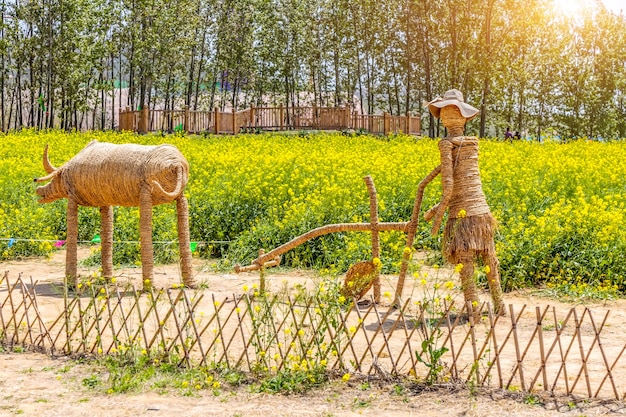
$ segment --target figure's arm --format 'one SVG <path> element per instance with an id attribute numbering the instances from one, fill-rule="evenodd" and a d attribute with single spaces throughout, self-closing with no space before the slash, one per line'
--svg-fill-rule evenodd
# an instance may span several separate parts
<path id="1" fill-rule="evenodd" d="M 434 216 L 433 224 L 431 230 L 431 234 L 435 235 L 438 233 L 443 217 L 452 197 L 454 184 L 453 175 L 452 144 L 449 140 L 442 140 L 439 144 L 441 163 L 442 189 L 442 198 L 440 202 L 428 211 L 424 217 L 427 220 Z"/>
<path id="2" fill-rule="evenodd" d="M 420 183 L 418 187 L 419 190 L 423 191 L 426 187 L 433 179 L 437 177 L 441 171 L 441 165 L 439 165 L 433 169 Z"/>

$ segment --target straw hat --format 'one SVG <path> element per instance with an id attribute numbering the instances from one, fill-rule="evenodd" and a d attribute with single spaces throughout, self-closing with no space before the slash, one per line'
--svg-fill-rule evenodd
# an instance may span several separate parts
<path id="1" fill-rule="evenodd" d="M 469 121 L 478 115 L 479 110 L 464 102 L 463 94 L 458 89 L 453 89 L 446 92 L 443 97 L 438 97 L 428 103 L 428 108 L 435 118 L 439 118 L 441 109 L 446 106 L 453 105 L 460 109 L 461 115 Z"/>

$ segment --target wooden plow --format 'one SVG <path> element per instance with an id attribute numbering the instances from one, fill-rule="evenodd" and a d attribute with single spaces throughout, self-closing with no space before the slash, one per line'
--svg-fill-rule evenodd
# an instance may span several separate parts
<path id="1" fill-rule="evenodd" d="M 266 253 L 263 250 L 259 251 L 259 256 L 248 266 L 235 265 L 235 273 L 259 270 L 261 274 L 261 290 L 263 290 L 264 279 L 263 273 L 265 268 L 280 265 L 281 255 L 310 240 L 323 235 L 339 232 L 371 232 L 372 258 L 380 258 L 380 243 L 379 232 L 386 231 L 401 231 L 407 234 L 405 247 L 412 249 L 419 219 L 419 215 L 425 187 L 441 171 L 438 167 L 419 183 L 410 222 L 378 222 L 378 206 L 377 195 L 373 179 L 370 175 L 363 178 L 369 194 L 370 210 L 370 223 L 342 223 L 325 225 L 309 231 Z M 395 298 L 397 304 L 402 295 L 406 275 L 412 251 L 404 250 L 401 268 L 399 274 Z M 373 285 L 374 297 L 375 302 L 380 302 L 380 278 L 377 272 Z"/>

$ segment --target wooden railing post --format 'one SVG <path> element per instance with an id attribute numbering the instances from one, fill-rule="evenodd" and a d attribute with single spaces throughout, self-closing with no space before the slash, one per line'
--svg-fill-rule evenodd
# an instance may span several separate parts
<path id="1" fill-rule="evenodd" d="M 140 111 L 139 118 L 138 129 L 137 129 L 139 133 L 147 133 L 149 124 L 149 106 L 144 106 Z"/>
<path id="2" fill-rule="evenodd" d="M 131 108 L 128 106 L 126 107 L 125 116 L 125 126 L 126 130 L 136 131 L 135 123 L 135 119 L 134 112 L 131 112 Z"/>
<path id="3" fill-rule="evenodd" d="M 184 132 L 186 132 L 188 133 L 190 129 L 190 121 L 189 117 L 190 115 L 189 110 L 189 106 L 185 106 L 184 109 L 184 113 L 183 128 Z"/>
<path id="4" fill-rule="evenodd" d="M 123 110 L 120 106 L 118 113 L 118 130 L 120 131 L 125 130 L 123 123 L 124 113 L 123 114 Z"/>
<path id="5" fill-rule="evenodd" d="M 312 125 L 313 129 L 318 129 L 318 122 L 317 115 L 318 113 L 316 104 L 314 104 L 312 108 Z"/>
<path id="6" fill-rule="evenodd" d="M 214 112 L 214 132 L 216 135 L 219 134 L 219 117 L 220 115 L 217 107 L 215 107 Z"/>
<path id="7" fill-rule="evenodd" d="M 390 131 L 390 117 L 389 113 L 385 112 L 384 111 L 384 116 L 383 125 L 384 135 L 388 135 Z"/>
<path id="8" fill-rule="evenodd" d="M 283 129 L 284 131 L 284 108 L 281 104 L 279 111 L 279 124 L 281 132 Z"/>
<path id="9" fill-rule="evenodd" d="M 405 133 L 407 134 L 411 134 L 411 117 L 409 112 L 407 110 L 406 115 L 406 126 Z"/>
<path id="10" fill-rule="evenodd" d="M 421 117 L 419 116 L 415 117 L 417 118 L 417 132 L 416 132 L 419 136 L 421 133 Z"/>
<path id="11" fill-rule="evenodd" d="M 232 132 L 234 136 L 237 132 L 236 112 L 236 111 L 234 107 L 232 109 Z"/>
<path id="12" fill-rule="evenodd" d="M 250 111 L 250 127 L 256 128 L 256 122 L 255 107 L 253 106 L 251 106 Z"/>

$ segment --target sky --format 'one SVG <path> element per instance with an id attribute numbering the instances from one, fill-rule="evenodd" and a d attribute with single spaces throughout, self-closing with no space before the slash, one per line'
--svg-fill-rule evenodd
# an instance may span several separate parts
<path id="1" fill-rule="evenodd" d="M 602 0 L 606 7 L 610 10 L 617 14 L 619 14 L 621 9 L 622 10 L 624 15 L 626 15 L 626 0 Z"/>

